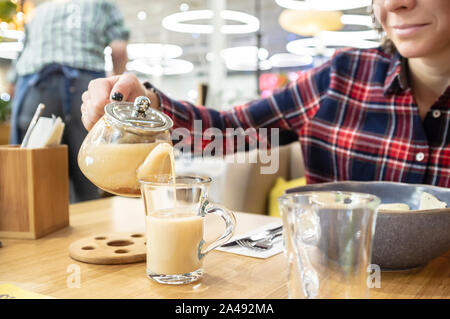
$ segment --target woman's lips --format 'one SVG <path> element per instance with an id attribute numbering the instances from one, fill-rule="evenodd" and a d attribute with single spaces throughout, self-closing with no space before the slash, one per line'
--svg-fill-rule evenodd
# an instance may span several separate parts
<path id="1" fill-rule="evenodd" d="M 420 31 L 426 26 L 429 24 L 405 24 L 403 25 L 397 25 L 392 27 L 393 32 L 398 36 L 402 37 L 406 37 L 411 36 Z"/>

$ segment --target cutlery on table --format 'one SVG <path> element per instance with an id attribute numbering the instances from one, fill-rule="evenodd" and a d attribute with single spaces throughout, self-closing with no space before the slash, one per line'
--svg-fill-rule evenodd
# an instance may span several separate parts
<path id="1" fill-rule="evenodd" d="M 271 236 L 277 234 L 282 234 L 282 232 L 283 226 L 279 226 L 274 228 L 266 230 L 263 231 L 253 235 L 235 240 L 234 240 L 223 245 L 220 247 L 229 247 L 238 245 L 238 241 L 244 242 L 243 241 L 252 243 L 267 240 Z"/>
<path id="2" fill-rule="evenodd" d="M 237 244 L 242 247 L 248 248 L 252 249 L 265 250 L 272 248 L 274 243 L 274 239 L 282 235 L 282 231 L 278 231 L 280 232 L 271 235 L 264 239 L 258 241 L 242 240 L 237 240 Z"/>

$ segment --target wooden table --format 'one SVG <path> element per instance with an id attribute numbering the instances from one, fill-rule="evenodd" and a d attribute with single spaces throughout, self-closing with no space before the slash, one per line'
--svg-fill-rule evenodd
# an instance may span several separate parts
<path id="1" fill-rule="evenodd" d="M 144 232 L 144 212 L 141 200 L 114 197 L 71 205 L 70 210 L 70 226 L 38 240 L 26 240 L 2 239 L 3 245 L 0 249 L 0 284 L 9 283 L 31 291 L 58 298 L 244 298 L 287 298 L 286 273 L 286 260 L 282 253 L 264 260 L 217 251 L 211 252 L 204 261 L 205 275 L 201 281 L 189 285 L 169 286 L 158 284 L 148 279 L 145 274 L 145 263 L 122 265 L 94 265 L 75 261 L 69 257 L 68 248 L 71 243 L 81 238 L 105 232 Z M 400 272 L 381 272 L 381 288 L 371 290 L 371 298 L 450 298 L 450 251 L 448 253 L 431 261 L 426 267 L 416 271 Z M 242 233 L 265 224 L 275 222 L 273 217 L 242 213 L 238 213 L 236 234 Z M 74 266 L 78 265 L 81 272 L 80 288 L 68 288 L 67 281 Z M 207 220 L 208 233 L 220 232 L 223 226 L 219 219 L 212 217 Z"/>

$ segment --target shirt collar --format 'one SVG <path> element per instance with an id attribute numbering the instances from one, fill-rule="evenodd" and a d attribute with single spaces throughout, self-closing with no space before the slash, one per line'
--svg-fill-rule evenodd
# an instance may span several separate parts
<path id="1" fill-rule="evenodd" d="M 388 70 L 387 76 L 385 80 L 384 87 L 384 94 L 393 93 L 398 90 L 405 90 L 408 88 L 407 59 L 403 58 L 398 52 L 393 55 L 389 65 Z"/>

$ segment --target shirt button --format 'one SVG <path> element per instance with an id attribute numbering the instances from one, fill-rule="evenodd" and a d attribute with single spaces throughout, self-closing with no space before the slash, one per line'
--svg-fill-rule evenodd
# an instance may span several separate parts
<path id="1" fill-rule="evenodd" d="M 416 161 L 417 161 L 419 162 L 423 160 L 425 156 L 423 152 L 420 152 L 416 154 Z"/>
<path id="2" fill-rule="evenodd" d="M 440 110 L 434 110 L 432 114 L 433 117 L 435 118 L 439 118 L 441 114 Z"/>

